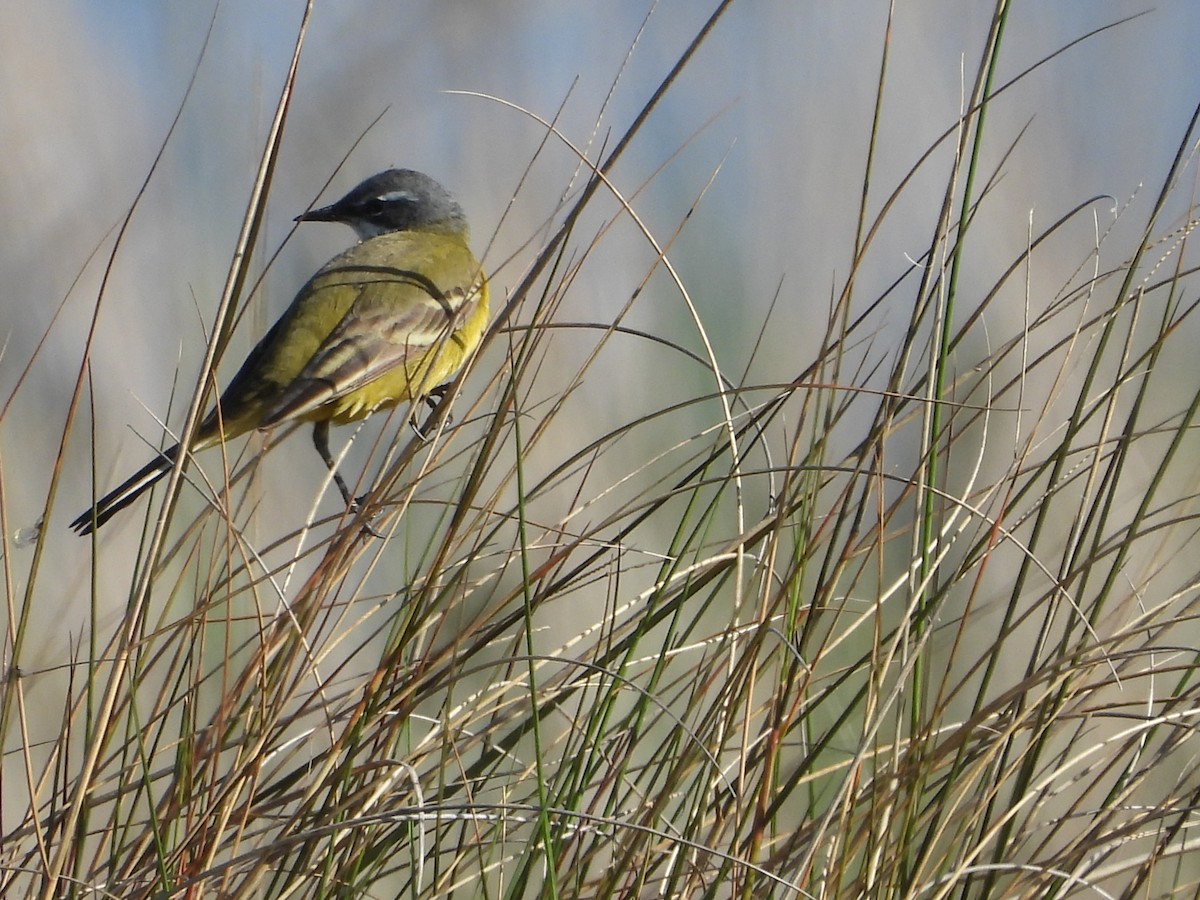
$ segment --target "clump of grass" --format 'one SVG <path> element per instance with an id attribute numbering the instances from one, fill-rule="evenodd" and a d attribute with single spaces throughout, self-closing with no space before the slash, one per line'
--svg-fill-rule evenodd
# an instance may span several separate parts
<path id="1" fill-rule="evenodd" d="M 588 218 L 601 203 L 640 227 L 612 171 L 675 73 L 611 150 L 586 163 L 552 230 L 518 262 L 488 261 L 512 289 L 484 348 L 417 436 L 394 424 L 374 448 L 363 511 L 385 535 L 375 539 L 349 514 L 284 529 L 262 547 L 249 525 L 279 524 L 248 502 L 247 482 L 262 454 L 224 461 L 210 508 L 152 508 L 141 556 L 117 561 L 100 541 L 93 592 L 112 590 L 101 570 L 128 570 L 128 606 L 116 625 L 97 619 L 70 667 L 59 734 L 39 738 L 27 727 L 23 621 L 63 501 L 50 492 L 50 517 L 21 580 L 6 537 L 11 671 L 4 688 L 4 795 L 29 798 L 23 818 L 5 823 L 0 885 L 33 896 L 1041 897 L 1194 894 L 1189 827 L 1196 803 L 1194 647 L 1196 512 L 1188 451 L 1200 393 L 1193 373 L 1166 383 L 1159 365 L 1195 327 L 1184 252 L 1194 220 L 1163 222 L 1196 135 L 1190 130 L 1134 245 L 1106 269 L 1097 245 L 1072 245 L 1066 227 L 1098 209 L 1090 198 L 1039 234 L 984 295 L 965 298 L 959 285 L 973 261 L 966 238 L 999 172 L 982 170 L 1006 8 L 1001 3 L 963 116 L 937 144 L 953 153 L 928 250 L 876 297 L 862 297 L 856 280 L 908 179 L 882 200 L 865 190 L 851 269 L 829 307 L 821 350 L 780 384 L 733 378 L 720 365 L 698 313 L 690 335 L 647 335 L 623 324 L 640 291 L 601 329 L 572 324 L 563 308 L 613 224 Z M 626 339 L 657 358 L 657 371 L 704 370 L 708 386 L 680 403 L 658 404 L 652 386 L 631 386 L 651 406 L 581 438 L 583 379 L 622 377 L 603 368 L 606 347 Z M 1076 254 L 1078 269 L 1052 298 L 1034 294 L 1025 276 L 1040 253 Z M 211 371 L 246 281 L 235 263 L 204 371 Z M 1025 321 L 1009 334 L 982 329 L 990 307 L 1023 303 Z M 908 311 L 898 346 L 879 347 L 883 306 Z M 670 266 L 670 240 L 644 233 L 656 250 L 642 281 Z M 590 353 L 555 356 L 564 337 L 590 338 Z M 255 195 L 243 238 L 252 245 L 262 197 Z M 278 129 L 263 159 L 261 187 L 269 186 Z"/>

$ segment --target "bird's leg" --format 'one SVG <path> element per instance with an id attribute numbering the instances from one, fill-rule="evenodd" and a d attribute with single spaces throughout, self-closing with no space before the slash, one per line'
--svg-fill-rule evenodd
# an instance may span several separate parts
<path id="1" fill-rule="evenodd" d="M 435 410 L 448 391 L 449 384 L 442 384 L 428 392 L 422 399 L 431 412 Z M 416 436 L 424 443 L 427 439 L 427 435 L 417 419 L 417 409 L 415 405 L 410 411 L 409 423 Z M 452 421 L 452 416 L 448 414 L 445 420 L 448 426 Z"/>
<path id="2" fill-rule="evenodd" d="M 348 508 L 353 512 L 359 512 L 360 504 L 358 498 L 353 497 L 346 483 L 337 470 L 329 448 L 329 436 L 330 426 L 329 419 L 315 422 L 313 432 L 313 442 L 315 447 L 331 474 Z M 384 537 L 368 523 L 363 525 L 363 530 L 375 537 Z"/>
<path id="3" fill-rule="evenodd" d="M 331 474 L 346 504 L 351 507 L 356 507 L 357 501 L 351 494 L 347 485 L 337 470 L 329 448 L 329 437 L 330 425 L 328 420 L 315 422 L 313 432 L 313 442 L 315 447 Z"/>
<path id="4" fill-rule="evenodd" d="M 449 388 L 449 384 L 443 384 L 434 388 L 424 397 L 424 401 L 431 411 L 436 409 L 437 406 L 445 396 Z"/>

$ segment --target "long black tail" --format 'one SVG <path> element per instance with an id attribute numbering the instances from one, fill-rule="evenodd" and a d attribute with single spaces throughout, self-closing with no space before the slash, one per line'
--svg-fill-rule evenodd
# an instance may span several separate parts
<path id="1" fill-rule="evenodd" d="M 113 515 L 131 504 L 144 492 L 170 471 L 179 452 L 179 445 L 167 449 L 115 489 L 98 501 L 94 507 L 86 511 L 69 525 L 78 535 L 88 535 L 108 521 Z"/>

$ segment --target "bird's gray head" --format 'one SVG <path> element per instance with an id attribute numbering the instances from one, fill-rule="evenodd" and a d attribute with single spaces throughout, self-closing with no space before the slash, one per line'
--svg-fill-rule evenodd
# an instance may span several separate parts
<path id="1" fill-rule="evenodd" d="M 467 236 L 467 224 L 464 212 L 452 195 L 436 181 L 423 173 L 407 169 L 389 169 L 365 180 L 338 201 L 328 206 L 312 210 L 297 217 L 296 221 L 324 221 L 341 222 L 351 226 L 362 240 L 389 232 L 408 230 L 420 230 L 444 232 Z"/>

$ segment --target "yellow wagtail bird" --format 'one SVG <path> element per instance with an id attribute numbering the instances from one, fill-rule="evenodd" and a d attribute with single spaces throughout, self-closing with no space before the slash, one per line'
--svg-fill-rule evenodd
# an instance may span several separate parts
<path id="1" fill-rule="evenodd" d="M 361 242 L 326 263 L 301 289 L 288 309 L 255 347 L 194 435 L 188 451 L 197 452 L 248 432 L 295 420 L 314 421 L 313 442 L 348 504 L 355 502 L 333 463 L 328 441 L 330 423 L 344 424 L 364 418 L 376 410 L 427 399 L 456 374 L 481 339 L 489 320 L 487 284 L 481 267 L 468 245 L 469 232 L 464 212 L 450 193 L 430 177 L 412 170 L 392 169 L 368 178 L 336 203 L 298 216 L 297 221 L 343 222 L 353 228 Z M 167 449 L 70 524 L 78 534 L 88 535 L 130 504 L 171 470 L 182 449 L 178 444 Z"/>

